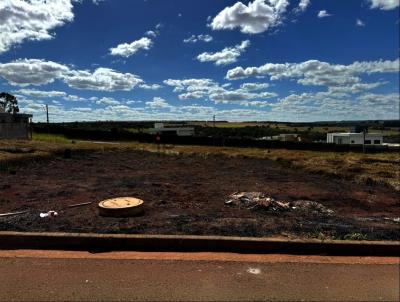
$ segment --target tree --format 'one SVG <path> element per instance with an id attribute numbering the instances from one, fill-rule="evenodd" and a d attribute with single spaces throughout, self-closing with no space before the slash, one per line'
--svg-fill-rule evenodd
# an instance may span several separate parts
<path id="1" fill-rule="evenodd" d="M 12 113 L 14 114 L 19 112 L 18 102 L 16 97 L 8 93 L 4 92 L 0 93 L 0 111 L 2 111 L 8 113 Z"/>

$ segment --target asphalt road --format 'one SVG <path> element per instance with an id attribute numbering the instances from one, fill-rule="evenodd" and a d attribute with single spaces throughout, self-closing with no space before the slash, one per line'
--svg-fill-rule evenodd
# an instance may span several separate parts
<path id="1" fill-rule="evenodd" d="M 83 252 L 37 251 L 0 251 L 0 301 L 302 301 L 399 301 L 399 258 L 365 257 L 333 257 L 311 256 L 268 255 L 246 255 L 226 253 L 154 253 L 129 252 L 92 254 Z"/>

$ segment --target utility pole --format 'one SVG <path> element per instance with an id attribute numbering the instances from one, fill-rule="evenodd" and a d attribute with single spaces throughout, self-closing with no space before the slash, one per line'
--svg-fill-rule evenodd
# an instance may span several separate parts
<path id="1" fill-rule="evenodd" d="M 46 104 L 44 109 L 46 113 L 47 131 L 49 135 L 49 114 L 48 105 Z"/>
<path id="2" fill-rule="evenodd" d="M 49 115 L 48 106 L 46 103 L 46 111 L 47 125 L 49 125 Z"/>
<path id="3" fill-rule="evenodd" d="M 213 125 L 214 129 L 216 125 L 215 117 L 216 119 L 215 113 L 213 116 Z"/>

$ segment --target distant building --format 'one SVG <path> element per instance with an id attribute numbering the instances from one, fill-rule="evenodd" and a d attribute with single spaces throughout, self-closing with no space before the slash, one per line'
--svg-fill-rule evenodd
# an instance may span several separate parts
<path id="1" fill-rule="evenodd" d="M 342 144 L 359 145 L 363 145 L 364 134 L 362 132 L 360 133 L 327 133 L 327 143 Z M 377 133 L 365 133 L 365 145 L 381 145 L 383 142 L 383 134 Z"/>
<path id="2" fill-rule="evenodd" d="M 30 124 L 32 115 L 28 114 L 23 114 L 15 113 L 15 114 L 0 112 L 0 139 L 31 139 L 31 131 Z"/>
<path id="3" fill-rule="evenodd" d="M 258 140 L 271 140 L 275 141 L 296 142 L 300 142 L 301 140 L 301 136 L 298 134 L 278 134 L 280 135 L 273 136 L 263 137 Z"/>
<path id="4" fill-rule="evenodd" d="M 283 141 L 300 142 L 301 140 L 301 138 L 299 134 L 279 134 L 278 136 L 274 136 L 278 139 L 277 140 Z"/>
<path id="5" fill-rule="evenodd" d="M 165 127 L 164 123 L 155 123 L 153 128 L 151 128 L 148 130 L 150 134 L 158 134 L 156 133 L 167 135 L 187 136 L 192 136 L 196 133 L 193 127 Z"/>

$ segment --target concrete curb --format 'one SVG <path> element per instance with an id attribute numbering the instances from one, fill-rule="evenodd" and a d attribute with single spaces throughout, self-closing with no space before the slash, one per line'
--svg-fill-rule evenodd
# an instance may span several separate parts
<path id="1" fill-rule="evenodd" d="M 0 232 L 0 249 L 44 249 L 67 250 L 112 251 L 132 250 L 137 251 L 177 251 L 200 252 L 209 251 L 269 254 L 274 253 L 314 255 L 373 256 L 400 256 L 400 243 L 396 241 L 347 241 L 339 240 L 335 241 L 305 240 L 295 240 L 241 237 L 207 236 L 165 235 L 136 235 L 114 234 L 70 233 L 40 233 L 18 232 Z"/>

